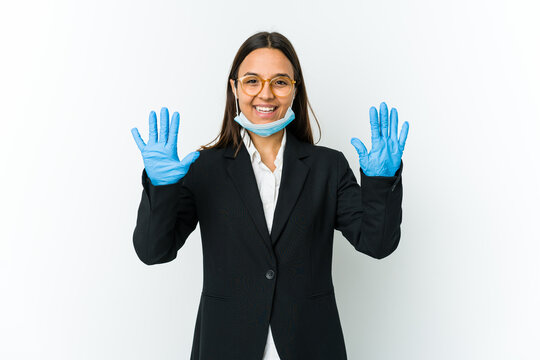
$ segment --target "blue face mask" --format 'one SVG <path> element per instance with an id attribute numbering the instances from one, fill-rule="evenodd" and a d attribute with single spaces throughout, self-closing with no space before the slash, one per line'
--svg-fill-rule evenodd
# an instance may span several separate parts
<path id="1" fill-rule="evenodd" d="M 242 112 L 238 113 L 238 106 L 236 103 L 237 112 L 237 116 L 233 119 L 239 124 L 246 129 L 260 136 L 266 137 L 275 133 L 281 130 L 287 126 L 295 117 L 295 115 L 290 105 L 284 117 L 278 120 L 274 121 L 270 123 L 260 124 L 255 124 L 248 120 Z"/>

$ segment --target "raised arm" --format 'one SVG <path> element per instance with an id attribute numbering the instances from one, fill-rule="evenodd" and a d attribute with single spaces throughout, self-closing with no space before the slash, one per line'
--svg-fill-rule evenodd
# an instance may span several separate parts
<path id="1" fill-rule="evenodd" d="M 340 231 L 343 235 L 354 247 L 358 251 L 377 259 L 381 259 L 389 255 L 397 248 L 400 238 L 400 226 L 402 219 L 402 187 L 401 174 L 403 163 L 394 175 L 390 177 L 376 176 L 366 176 L 360 168 L 360 174 L 362 186 L 359 185 L 343 153 L 339 152 L 337 163 L 338 173 L 337 206 L 335 221 L 335 229 Z"/>
<path id="2" fill-rule="evenodd" d="M 144 169 L 142 179 L 143 189 L 137 217 L 137 221 L 133 236 L 133 245 L 140 260 L 148 265 L 170 262 L 176 258 L 178 250 L 183 246 L 187 238 L 197 226 L 198 220 L 193 194 L 184 183 L 185 177 L 174 184 L 153 186 Z"/>
<path id="3" fill-rule="evenodd" d="M 162 108 L 160 123 L 160 138 L 158 138 L 155 112 L 151 112 L 149 118 L 149 139 L 148 144 L 144 144 L 136 128 L 132 128 L 132 134 L 142 154 L 145 166 L 142 175 L 143 190 L 138 212 L 137 222 L 133 236 L 133 243 L 137 254 L 141 261 L 148 265 L 168 262 L 176 258 L 177 252 L 184 244 L 188 236 L 196 227 L 198 220 L 193 194 L 189 187 L 191 175 L 188 171 L 191 165 L 199 157 L 199 151 L 191 152 L 180 162 L 177 153 L 177 136 L 179 124 L 179 114 L 175 112 L 172 119 L 171 131 L 169 135 L 169 114 L 167 108 Z"/>
<path id="4" fill-rule="evenodd" d="M 397 139 L 398 119 L 397 110 L 393 108 L 388 121 L 388 111 L 386 103 L 382 102 L 380 106 L 380 118 L 375 107 L 370 107 L 370 115 L 372 150 L 368 153 L 363 143 L 357 138 L 352 138 L 351 142 L 358 154 L 360 167 L 361 187 L 357 183 L 356 179 L 346 160 L 345 156 L 340 152 L 338 158 L 338 178 L 336 224 L 335 228 L 341 231 L 346 238 L 357 250 L 375 258 L 380 259 L 389 255 L 397 248 L 400 238 L 400 226 L 402 219 L 402 186 L 401 175 L 403 166 L 402 157 L 408 132 L 409 124 L 405 122 Z"/>

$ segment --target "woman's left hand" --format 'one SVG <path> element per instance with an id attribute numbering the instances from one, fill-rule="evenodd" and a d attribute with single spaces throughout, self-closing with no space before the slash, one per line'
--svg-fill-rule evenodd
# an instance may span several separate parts
<path id="1" fill-rule="evenodd" d="M 380 125 L 376 107 L 370 107 L 370 120 L 372 136 L 372 148 L 368 155 L 365 145 L 357 138 L 352 138 L 351 143 L 355 148 L 359 156 L 360 166 L 365 174 L 369 176 L 394 176 L 396 171 L 400 168 L 401 160 L 404 149 L 409 127 L 408 121 L 403 123 L 399 138 L 399 143 L 397 138 L 398 120 L 397 110 L 392 108 L 390 116 L 390 127 L 388 124 L 388 109 L 386 103 L 382 102 L 380 106 Z"/>

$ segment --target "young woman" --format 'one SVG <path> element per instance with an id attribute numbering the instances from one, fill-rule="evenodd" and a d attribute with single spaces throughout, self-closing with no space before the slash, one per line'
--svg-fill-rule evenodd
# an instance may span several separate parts
<path id="1" fill-rule="evenodd" d="M 145 167 L 142 173 L 143 189 L 133 241 L 137 256 L 147 265 L 171 262 L 193 230 L 200 224 L 203 254 L 203 285 L 194 332 L 191 359 L 214 360 L 238 360 L 275 359 L 290 360 L 347 359 L 346 350 L 335 298 L 331 273 L 334 229 L 338 229 L 357 251 L 378 259 L 386 257 L 397 248 L 400 238 L 402 188 L 401 175 L 403 164 L 401 160 L 409 125 L 405 122 L 397 140 L 397 111 L 392 108 L 389 125 L 387 104 L 381 103 L 379 121 L 377 110 L 371 107 L 372 149 L 369 153 L 358 138 L 350 140 L 359 155 L 361 188 L 341 151 L 314 144 L 307 110 L 309 103 L 299 60 L 291 43 L 280 33 L 260 32 L 247 39 L 237 52 L 230 70 L 224 119 L 217 143 L 212 146 L 203 146 L 180 161 L 177 154 L 178 112 L 173 113 L 170 132 L 168 109 L 161 109 L 160 133 L 158 138 L 155 112 L 150 113 L 149 144 L 144 143 L 135 127 L 131 131 L 142 154 Z"/>

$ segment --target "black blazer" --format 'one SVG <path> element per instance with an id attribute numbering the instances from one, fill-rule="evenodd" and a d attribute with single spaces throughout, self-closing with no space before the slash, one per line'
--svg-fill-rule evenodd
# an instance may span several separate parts
<path id="1" fill-rule="evenodd" d="M 200 224 L 203 255 L 203 283 L 192 345 L 191 360 L 262 360 L 270 323 L 277 350 L 282 360 L 347 360 L 346 349 L 335 298 L 331 272 L 334 229 L 338 229 L 356 250 L 377 259 L 385 258 L 397 248 L 400 238 L 402 188 L 401 175 L 403 164 L 393 177 L 367 177 L 360 168 L 362 186 L 360 187 L 343 153 L 336 150 L 299 141 L 291 132 L 287 132 L 281 181 L 272 228 L 269 234 L 253 168 L 244 143 L 235 159 L 233 148 L 203 150 L 184 178 L 174 184 L 153 186 L 143 169 L 142 178 L 143 189 L 133 240 L 135 250 L 141 261 L 148 265 L 163 263 L 173 260 L 191 232 Z"/>

